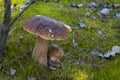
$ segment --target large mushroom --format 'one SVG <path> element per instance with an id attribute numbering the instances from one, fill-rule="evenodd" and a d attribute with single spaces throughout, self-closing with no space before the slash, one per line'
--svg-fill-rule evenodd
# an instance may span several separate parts
<path id="1" fill-rule="evenodd" d="M 66 39 L 69 35 L 69 33 L 71 30 L 71 28 L 67 25 L 61 22 L 59 22 L 53 19 L 40 15 L 37 15 L 31 18 L 26 21 L 23 27 L 24 29 L 25 30 L 33 34 L 35 34 L 39 37 L 37 37 L 35 45 L 33 50 L 32 57 L 33 59 L 43 65 L 46 65 L 47 67 L 47 54 L 48 50 L 49 40 L 62 40 Z"/>

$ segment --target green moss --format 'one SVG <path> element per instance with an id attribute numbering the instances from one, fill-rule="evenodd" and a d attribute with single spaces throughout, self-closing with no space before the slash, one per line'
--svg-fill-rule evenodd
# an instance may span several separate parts
<path id="1" fill-rule="evenodd" d="M 87 5 L 88 7 L 90 1 L 86 0 L 82 1 L 78 0 L 63 0 L 59 3 L 60 4 L 51 2 L 45 3 L 41 2 L 43 1 L 38 1 L 38 2 L 30 6 L 25 12 L 12 26 L 10 30 L 6 48 L 6 52 L 4 57 L 0 59 L 0 67 L 1 65 L 2 69 L 0 72 L 0 80 L 13 80 L 11 79 L 20 80 L 26 80 L 27 78 L 32 76 L 39 80 L 88 80 L 92 79 L 99 80 L 119 80 L 120 69 L 119 71 L 120 60 L 119 55 L 112 57 L 106 61 L 100 59 L 91 55 L 90 52 L 95 48 L 99 48 L 100 52 L 103 53 L 108 52 L 106 51 L 111 50 L 112 46 L 116 45 L 120 46 L 119 30 L 120 28 L 118 23 L 119 23 L 120 18 L 114 19 L 112 19 L 108 21 L 102 22 L 99 17 L 96 13 L 90 13 L 98 18 L 98 20 L 94 20 L 90 18 L 86 18 L 85 16 L 86 10 Z M 66 58 L 65 56 L 62 60 L 62 66 L 59 70 L 53 71 L 47 68 L 36 63 L 31 59 L 31 55 L 34 45 L 36 37 L 36 36 L 25 31 L 21 28 L 26 20 L 35 15 L 42 15 L 56 19 L 56 20 L 61 21 L 71 26 L 72 27 L 72 31 L 68 39 L 63 41 L 52 41 L 49 43 L 55 43 L 62 47 L 65 52 Z M 78 8 L 70 8 L 70 5 L 73 3 L 77 4 L 81 3 L 85 4 L 82 8 L 76 9 Z M 79 18 L 82 19 L 85 24 L 86 24 L 87 28 L 83 29 L 84 28 L 79 27 L 78 22 L 79 22 Z M 10 75 L 8 71 L 12 68 L 16 70 L 16 74 L 13 76 Z M 79 46 L 73 47 L 72 41 L 73 37 L 77 42 Z M 12 15 L 14 17 L 20 12 L 18 11 L 14 11 Z M 77 59 L 81 61 L 80 65 L 76 64 Z M 115 3 L 119 1 L 115 0 L 117 1 L 112 1 L 109 0 L 109 2 Z M 98 32 L 100 31 L 104 33 L 101 36 Z M 18 1 L 19 5 L 23 3 Z M 20 36 L 23 36 L 23 39 L 20 39 Z M 15 1 L 11 4 L 15 3 L 16 0 Z M 102 0 L 98 1 L 102 2 Z M 70 54 L 67 53 L 70 52 Z"/>

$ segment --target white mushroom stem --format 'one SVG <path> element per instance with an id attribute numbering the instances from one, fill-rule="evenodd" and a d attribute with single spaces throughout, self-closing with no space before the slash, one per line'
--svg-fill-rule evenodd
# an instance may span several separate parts
<path id="1" fill-rule="evenodd" d="M 42 38 L 38 36 L 36 40 L 36 41 L 33 51 L 32 58 L 36 61 L 43 65 L 47 66 L 47 54 L 49 41 Z"/>

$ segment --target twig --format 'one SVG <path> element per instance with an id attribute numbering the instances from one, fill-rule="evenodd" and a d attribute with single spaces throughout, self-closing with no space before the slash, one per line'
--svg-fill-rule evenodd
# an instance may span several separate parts
<path id="1" fill-rule="evenodd" d="M 29 4 L 28 5 L 24 10 L 20 12 L 20 14 L 15 17 L 10 23 L 10 26 L 12 26 L 15 21 L 20 17 L 29 6 L 34 3 L 34 0 Z"/>

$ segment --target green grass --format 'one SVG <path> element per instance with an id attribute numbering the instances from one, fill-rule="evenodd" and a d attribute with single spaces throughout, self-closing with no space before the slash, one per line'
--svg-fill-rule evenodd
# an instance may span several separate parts
<path id="1" fill-rule="evenodd" d="M 61 4 L 51 2 L 47 3 L 44 3 L 40 1 L 30 6 L 20 18 L 15 22 L 13 26 L 11 26 L 7 43 L 6 52 L 4 57 L 0 59 L 0 65 L 2 68 L 0 71 L 0 80 L 25 80 L 29 77 L 33 76 L 34 77 L 38 80 L 89 80 L 93 78 L 95 80 L 119 80 L 120 68 L 120 55 L 117 55 L 107 60 L 102 60 L 90 54 L 91 51 L 95 48 L 99 48 L 100 52 L 104 53 L 108 51 L 109 50 L 111 50 L 112 46 L 116 45 L 120 46 L 120 37 L 118 37 L 120 34 L 120 25 L 116 23 L 120 23 L 120 18 L 111 20 L 104 22 L 102 22 L 99 18 L 99 16 L 97 16 L 98 20 L 93 20 L 89 18 L 85 18 L 86 8 L 89 4 L 90 1 L 84 0 L 83 1 L 77 0 L 61 0 L 63 1 L 59 3 Z M 63 57 L 61 61 L 62 61 L 62 68 L 58 69 L 55 71 L 49 70 L 49 69 L 34 62 L 31 58 L 32 49 L 33 49 L 36 37 L 36 36 L 25 31 L 24 31 L 22 27 L 25 21 L 31 17 L 36 15 L 42 15 L 50 17 L 63 22 L 71 26 L 72 27 L 72 31 L 68 39 L 63 41 L 52 41 L 49 43 L 55 43 L 62 47 L 65 53 L 66 57 Z M 77 9 L 77 8 L 72 9 L 68 6 L 73 3 L 83 3 L 86 5 L 81 8 Z M 78 24 L 77 23 L 79 20 L 79 18 L 83 20 L 83 21 L 87 26 L 87 28 L 85 29 L 80 28 Z M 12 69 L 12 68 L 16 70 L 16 74 L 12 77 L 9 73 L 9 70 Z M 78 46 L 74 47 L 73 48 L 72 41 L 73 37 L 77 42 Z M 82 61 L 81 62 L 80 66 L 74 63 L 78 60 Z M 99 31 L 105 32 L 105 34 L 103 35 L 99 35 L 98 32 Z M 16 12 L 14 11 L 12 16 L 15 17 L 18 12 L 19 11 Z M 109 2 L 116 3 L 120 1 L 111 1 L 109 0 Z M 25 36 L 22 40 L 18 38 L 21 36 Z M 92 15 L 96 15 L 93 12 Z M 70 54 L 67 53 L 70 52 Z"/>

